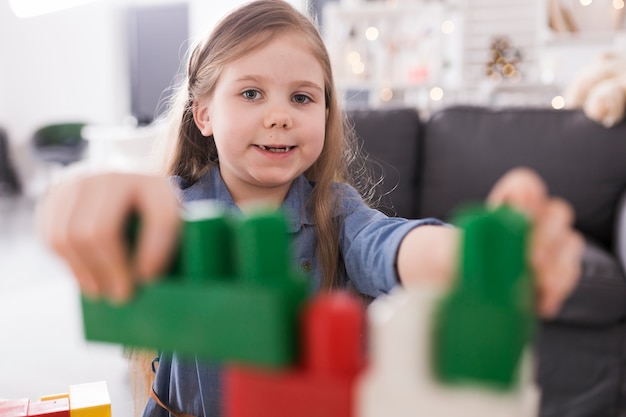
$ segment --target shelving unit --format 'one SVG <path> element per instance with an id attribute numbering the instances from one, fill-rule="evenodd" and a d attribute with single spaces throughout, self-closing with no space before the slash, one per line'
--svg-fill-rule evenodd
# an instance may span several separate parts
<path id="1" fill-rule="evenodd" d="M 544 0 L 440 0 L 386 1 L 344 0 L 340 2 L 328 3 L 324 9 L 324 34 L 335 70 L 336 82 L 349 107 L 363 106 L 374 107 L 403 105 L 414 106 L 423 111 L 428 112 L 454 102 L 484 104 L 494 101 L 506 102 L 506 95 L 514 92 L 516 100 L 525 104 L 534 103 L 549 105 L 556 89 L 542 80 L 541 48 L 545 41 L 547 13 Z M 494 54 L 494 44 L 497 39 L 504 40 L 509 52 L 517 54 L 518 58 L 512 67 L 507 67 L 507 73 L 501 71 L 488 75 L 486 69 Z"/>
<path id="2" fill-rule="evenodd" d="M 334 67 L 337 84 L 351 106 L 365 105 L 376 107 L 387 105 L 427 103 L 433 89 L 441 88 L 450 69 L 451 49 L 448 43 L 455 24 L 448 16 L 448 6 L 442 1 L 426 1 L 389 3 L 372 1 L 359 3 L 329 3 L 324 10 L 324 33 Z"/>

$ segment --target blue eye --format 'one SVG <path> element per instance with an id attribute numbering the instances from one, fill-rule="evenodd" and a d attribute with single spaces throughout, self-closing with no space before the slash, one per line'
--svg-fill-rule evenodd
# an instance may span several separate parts
<path id="1" fill-rule="evenodd" d="M 260 94 L 258 91 L 254 90 L 247 90 L 242 93 L 242 94 L 244 98 L 250 100 L 254 100 L 259 98 Z"/>
<path id="2" fill-rule="evenodd" d="M 295 94 L 292 100 L 299 104 L 306 104 L 310 102 L 311 100 L 311 98 L 306 95 L 302 94 Z"/>

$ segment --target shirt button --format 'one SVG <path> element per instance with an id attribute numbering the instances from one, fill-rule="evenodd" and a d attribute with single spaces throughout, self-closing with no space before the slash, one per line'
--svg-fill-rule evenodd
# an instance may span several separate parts
<path id="1" fill-rule="evenodd" d="M 301 267 L 302 271 L 307 272 L 309 272 L 311 269 L 311 263 L 308 261 L 304 261 L 301 263 Z"/>

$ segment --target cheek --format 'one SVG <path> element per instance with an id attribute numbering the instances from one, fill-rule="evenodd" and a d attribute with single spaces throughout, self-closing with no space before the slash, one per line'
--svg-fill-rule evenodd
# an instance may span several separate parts
<path id="1" fill-rule="evenodd" d="M 324 147 L 325 143 L 325 132 L 323 129 L 318 135 L 318 140 L 317 140 L 320 153 Z"/>
<path id="2" fill-rule="evenodd" d="M 319 147 L 321 152 L 322 148 L 324 147 L 326 134 L 326 128 L 325 117 L 322 122 L 318 125 L 320 126 L 317 130 L 316 136 L 318 137 Z"/>
<path id="3" fill-rule="evenodd" d="M 326 117 L 323 115 L 321 115 L 312 120 L 309 126 L 309 130 L 311 133 L 311 137 L 312 139 L 320 142 L 322 147 L 324 142 L 326 133 Z"/>

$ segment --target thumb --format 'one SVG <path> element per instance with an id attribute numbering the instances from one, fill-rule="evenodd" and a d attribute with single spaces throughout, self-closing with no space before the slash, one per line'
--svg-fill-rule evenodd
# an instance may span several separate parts
<path id="1" fill-rule="evenodd" d="M 526 168 L 515 168 L 504 175 L 493 187 L 487 198 L 487 205 L 494 207 L 504 204 L 508 204 L 533 219 L 539 217 L 548 198 L 548 192 L 547 187 L 539 175 L 533 170 Z"/>

